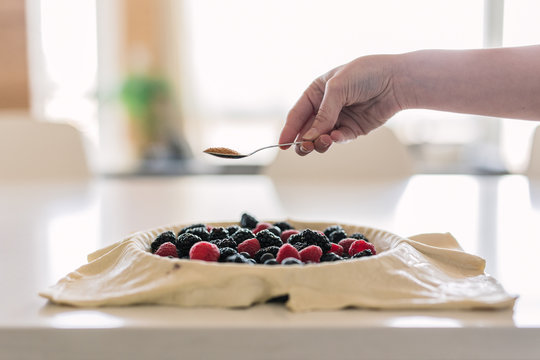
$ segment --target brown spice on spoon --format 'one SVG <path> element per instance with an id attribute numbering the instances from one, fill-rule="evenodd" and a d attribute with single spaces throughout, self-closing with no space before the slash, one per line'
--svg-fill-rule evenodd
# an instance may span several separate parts
<path id="1" fill-rule="evenodd" d="M 240 155 L 240 153 L 234 150 L 228 148 L 222 147 L 212 147 L 205 150 L 203 151 L 206 153 L 215 153 L 219 154 L 236 155 Z"/>

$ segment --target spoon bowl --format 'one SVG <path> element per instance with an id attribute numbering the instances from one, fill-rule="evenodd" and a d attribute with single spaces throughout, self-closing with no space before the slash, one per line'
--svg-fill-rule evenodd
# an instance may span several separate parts
<path id="1" fill-rule="evenodd" d="M 291 142 L 293 143 L 276 144 L 263 147 L 255 150 L 247 154 L 242 154 L 234 150 L 224 147 L 212 147 L 205 150 L 202 152 L 218 157 L 230 159 L 238 159 L 247 157 L 252 155 L 262 150 L 271 148 L 275 147 L 286 146 L 301 144 L 301 142 Z"/>

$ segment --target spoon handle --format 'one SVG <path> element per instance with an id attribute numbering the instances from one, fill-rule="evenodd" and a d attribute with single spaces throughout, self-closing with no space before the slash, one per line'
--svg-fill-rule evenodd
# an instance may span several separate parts
<path id="1" fill-rule="evenodd" d="M 257 152 L 258 152 L 265 149 L 276 147 L 294 145 L 301 144 L 301 140 L 300 142 L 295 142 L 280 144 L 276 144 L 263 147 L 256 150 L 248 154 L 248 156 L 250 156 Z"/>

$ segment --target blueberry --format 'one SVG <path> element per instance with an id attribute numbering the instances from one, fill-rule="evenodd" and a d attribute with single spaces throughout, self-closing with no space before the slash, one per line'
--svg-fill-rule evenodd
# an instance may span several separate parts
<path id="1" fill-rule="evenodd" d="M 281 263 L 283 265 L 299 265 L 303 264 L 302 261 L 293 257 L 290 257 L 283 259 Z"/>
<path id="2" fill-rule="evenodd" d="M 327 253 L 322 255 L 320 261 L 323 262 L 330 262 L 343 260 L 343 257 L 340 256 L 334 253 Z"/>
<path id="3" fill-rule="evenodd" d="M 267 261 L 268 260 L 275 259 L 274 255 L 271 253 L 264 253 L 260 258 L 260 262 L 263 263 Z"/>

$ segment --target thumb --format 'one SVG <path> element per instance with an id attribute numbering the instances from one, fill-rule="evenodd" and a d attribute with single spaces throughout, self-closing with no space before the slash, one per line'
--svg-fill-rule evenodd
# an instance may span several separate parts
<path id="1" fill-rule="evenodd" d="M 341 112 L 343 105 L 340 94 L 340 91 L 330 79 L 325 86 L 325 91 L 320 105 L 311 127 L 303 136 L 303 140 L 312 141 L 316 139 L 321 135 L 330 132 L 334 127 L 337 121 L 340 112 Z"/>

